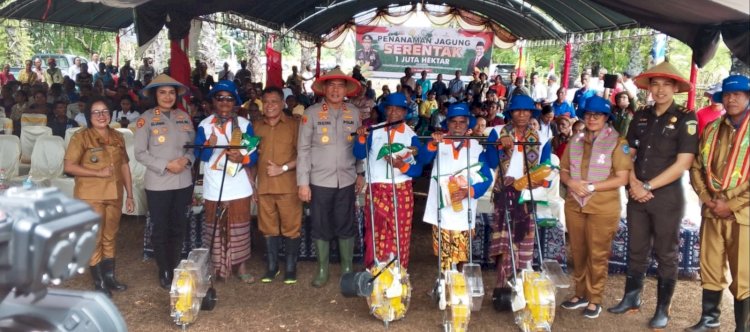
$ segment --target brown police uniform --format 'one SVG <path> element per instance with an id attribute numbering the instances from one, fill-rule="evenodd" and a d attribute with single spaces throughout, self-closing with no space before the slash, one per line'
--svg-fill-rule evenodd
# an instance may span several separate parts
<path id="1" fill-rule="evenodd" d="M 354 190 L 358 167 L 353 152 L 353 136 L 360 124 L 359 116 L 360 112 L 353 104 L 345 103 L 343 109 L 325 111 L 322 102 L 306 108 L 299 127 L 297 167 L 297 186 L 310 185 L 312 197 L 310 204 L 312 228 L 311 235 L 313 239 L 329 241 L 334 238 L 353 238 L 357 233 L 354 207 L 356 198 Z"/>
<path id="2" fill-rule="evenodd" d="M 627 216 L 629 239 L 629 251 L 628 274 L 644 275 L 649 265 L 649 254 L 653 248 L 658 265 L 657 270 L 660 278 L 672 280 L 676 280 L 678 271 L 679 230 L 684 211 L 684 197 L 681 182 L 679 178 L 673 182 L 653 191 L 654 198 L 644 203 L 629 199 L 627 206 Z M 698 141 L 696 117 L 694 113 L 674 103 L 661 116 L 657 116 L 652 106 L 646 107 L 635 113 L 628 129 L 627 140 L 631 148 L 636 149 L 636 158 L 634 162 L 635 174 L 638 180 L 646 182 L 656 177 L 673 164 L 679 153 L 696 153 Z"/>
<path id="3" fill-rule="evenodd" d="M 109 142 L 105 141 L 94 128 L 86 128 L 75 133 L 71 138 L 64 159 L 71 161 L 87 169 L 100 170 L 106 167 L 113 166 L 112 175 L 106 178 L 83 176 L 75 176 L 74 197 L 85 201 L 90 204 L 95 212 L 101 215 L 101 228 L 97 235 L 96 245 L 89 262 L 89 266 L 96 266 L 102 259 L 115 258 L 116 238 L 121 216 L 124 184 L 121 167 L 129 162 L 126 150 L 123 135 L 114 129 L 109 129 Z"/>
<path id="4" fill-rule="evenodd" d="M 580 298 L 584 298 L 595 304 L 602 304 L 601 295 L 604 291 L 608 272 L 608 262 L 611 250 L 611 242 L 618 228 L 621 209 L 619 188 L 603 191 L 595 191 L 592 195 L 587 204 L 581 207 L 571 192 L 567 193 L 565 204 L 566 225 L 568 230 L 574 267 L 573 277 L 575 281 L 575 295 Z M 629 171 L 634 167 L 629 154 L 629 148 L 625 139 L 620 139 L 612 152 L 612 162 L 608 179 L 613 178 L 618 171 Z M 583 154 L 580 161 L 572 161 L 580 163 L 580 171 L 582 179 L 586 180 L 588 174 L 593 142 L 585 138 L 583 145 Z M 570 148 L 566 148 L 559 165 L 562 172 L 570 172 Z"/>
<path id="5" fill-rule="evenodd" d="M 735 167 L 727 162 L 733 140 L 737 132 L 725 115 L 715 121 L 720 121 L 716 138 L 723 144 L 717 144 L 714 153 L 711 167 L 714 174 L 709 174 L 704 166 L 703 154 L 699 154 L 694 161 L 690 171 L 692 185 L 702 202 L 720 198 L 726 201 L 734 215 L 729 218 L 722 218 L 715 216 L 707 206 L 703 205 L 702 212 L 700 264 L 702 288 L 713 291 L 721 291 L 726 288 L 728 284 L 725 272 L 725 266 L 728 260 L 732 280 L 729 289 L 736 300 L 743 300 L 750 297 L 750 260 L 747 255 L 750 251 L 750 182 L 746 181 L 733 188 L 722 190 L 716 193 L 708 188 L 709 176 L 721 177 L 727 167 Z M 707 135 L 703 134 L 700 146 L 701 150 L 708 149 L 711 142 L 707 142 Z"/>
<path id="6" fill-rule="evenodd" d="M 280 166 L 296 160 L 297 156 L 298 121 L 285 115 L 281 115 L 279 122 L 273 126 L 267 124 L 265 120 L 256 122 L 254 126 L 255 135 L 260 138 L 257 181 L 259 204 L 259 228 L 265 236 L 282 236 L 290 238 L 296 238 L 300 236 L 300 230 L 302 214 L 302 203 L 299 198 L 297 192 L 296 170 L 290 170 L 274 177 L 267 176 L 268 160 Z"/>
<path id="7" fill-rule="evenodd" d="M 134 149 L 136 159 L 147 168 L 144 181 L 150 217 L 153 225 L 152 240 L 155 258 L 160 269 L 171 271 L 179 261 L 187 220 L 187 210 L 192 201 L 193 183 L 189 167 L 177 174 L 167 171 L 166 166 L 170 161 L 185 156 L 192 164 L 195 160 L 192 149 L 182 148 L 186 144 L 194 144 L 195 132 L 189 115 L 181 110 L 164 111 L 154 108 L 145 112 L 136 122 Z"/>

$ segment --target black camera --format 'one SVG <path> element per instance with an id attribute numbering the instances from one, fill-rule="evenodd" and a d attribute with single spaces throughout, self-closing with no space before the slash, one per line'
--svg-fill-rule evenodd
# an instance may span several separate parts
<path id="1" fill-rule="evenodd" d="M 67 197 L 54 187 L 34 190 L 24 190 L 20 188 L 10 188 L 0 196 L 0 331 L 127 331 L 123 318 L 112 302 L 102 293 L 47 288 L 84 271 L 91 256 L 96 241 L 100 217 L 84 202 Z"/>

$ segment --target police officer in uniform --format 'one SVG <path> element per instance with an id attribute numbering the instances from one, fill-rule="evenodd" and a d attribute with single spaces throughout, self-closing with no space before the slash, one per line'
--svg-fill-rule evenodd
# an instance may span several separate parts
<path id="1" fill-rule="evenodd" d="M 187 91 L 186 87 L 169 76 L 162 73 L 141 91 L 145 97 L 155 96 L 155 107 L 145 112 L 136 122 L 136 127 L 134 148 L 136 160 L 146 166 L 145 183 L 149 213 L 153 227 L 151 241 L 154 248 L 154 254 L 159 270 L 159 280 L 162 288 L 170 289 L 173 270 L 179 262 L 187 220 L 187 210 L 192 201 L 193 183 L 190 169 L 195 159 L 192 149 L 183 149 L 184 144 L 193 144 L 195 132 L 189 115 L 176 107 L 178 99 Z"/>
<path id="2" fill-rule="evenodd" d="M 356 52 L 356 61 L 358 65 L 365 66 L 369 66 L 369 70 L 376 71 L 381 67 L 382 63 L 376 50 L 375 51 L 372 47 L 373 38 L 369 35 L 363 35 L 361 43 L 363 48 Z"/>
<path id="3" fill-rule="evenodd" d="M 319 268 L 316 276 L 312 283 L 313 287 L 322 287 L 327 283 L 329 275 L 328 266 L 330 241 L 338 237 L 342 274 L 351 271 L 355 236 L 358 234 L 355 216 L 355 196 L 364 183 L 362 174 L 357 171 L 361 169 L 361 163 L 357 166 L 356 159 L 352 153 L 354 136 L 352 136 L 360 125 L 359 110 L 353 104 L 344 102 L 344 96 L 354 96 L 361 87 L 358 82 L 337 68 L 320 77 L 313 83 L 312 87 L 316 94 L 324 95 L 324 100 L 306 109 L 300 123 L 297 152 L 297 181 L 299 198 L 305 202 L 310 202 L 311 237 L 315 241 Z"/>
<path id="4" fill-rule="evenodd" d="M 674 94 L 689 91 L 691 85 L 670 63 L 664 62 L 653 67 L 636 77 L 635 84 L 641 89 L 649 90 L 655 103 L 636 112 L 628 129 L 627 138 L 634 161 L 634 167 L 629 176 L 629 200 L 627 206 L 629 245 L 628 272 L 623 299 L 617 306 L 608 309 L 609 312 L 618 314 L 639 309 L 643 279 L 649 263 L 649 254 L 653 248 L 658 264 L 657 310 L 648 325 L 653 329 L 664 329 L 669 321 L 669 310 L 678 272 L 677 268 L 680 224 L 684 210 L 684 198 L 680 178 L 690 167 L 697 151 L 698 136 L 696 114 L 676 104 L 673 99 Z"/>

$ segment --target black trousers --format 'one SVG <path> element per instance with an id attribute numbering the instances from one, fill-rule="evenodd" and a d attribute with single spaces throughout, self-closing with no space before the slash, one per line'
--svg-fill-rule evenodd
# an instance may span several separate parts
<path id="1" fill-rule="evenodd" d="M 678 275 L 679 243 L 679 236 L 680 226 L 684 213 L 684 202 L 683 189 L 679 181 L 669 186 L 657 189 L 653 193 L 655 197 L 643 204 L 631 199 L 627 203 L 627 219 L 629 242 L 628 249 L 629 253 L 628 274 L 643 274 L 647 271 L 650 259 L 652 248 L 658 264 L 657 271 L 660 278 L 667 279 L 676 279 Z"/>
<path id="2" fill-rule="evenodd" d="M 311 236 L 312 240 L 322 240 L 329 241 L 335 238 L 339 238 L 343 239 L 356 237 L 357 233 L 357 223 L 355 215 L 355 201 L 356 197 L 354 189 L 355 185 L 348 186 L 343 188 L 329 188 L 310 185 L 312 197 L 310 204 Z"/>
<path id="3" fill-rule="evenodd" d="M 153 227 L 152 230 L 151 240 L 154 251 L 154 257 L 160 269 L 166 269 L 171 270 L 175 268 L 179 262 L 188 220 L 188 210 L 192 200 L 193 187 L 192 185 L 182 189 L 159 191 L 146 190 L 149 213 Z"/>

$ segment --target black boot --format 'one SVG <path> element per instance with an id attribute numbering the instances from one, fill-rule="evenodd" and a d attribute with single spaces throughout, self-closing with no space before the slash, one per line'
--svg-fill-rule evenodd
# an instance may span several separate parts
<path id="1" fill-rule="evenodd" d="M 161 250 L 154 249 L 154 258 L 157 264 L 158 268 L 158 276 L 160 287 L 164 289 L 169 290 L 171 287 L 173 272 L 172 261 L 169 246 L 163 246 Z"/>
<path id="2" fill-rule="evenodd" d="M 166 290 L 170 290 L 173 277 L 173 270 L 159 268 L 159 280 L 161 288 L 165 289 Z"/>
<path id="3" fill-rule="evenodd" d="M 720 308 L 720 304 L 722 296 L 722 291 L 715 291 L 703 289 L 702 296 L 702 310 L 701 317 L 698 323 L 690 327 L 685 329 L 685 332 L 698 332 L 719 330 L 720 324 L 720 320 L 719 320 L 721 312 Z"/>
<path id="4" fill-rule="evenodd" d="M 101 263 L 93 266 L 88 266 L 95 286 L 95 290 L 103 293 L 111 298 L 112 295 L 109 289 L 107 288 L 103 279 L 101 268 Z"/>
<path id="5" fill-rule="evenodd" d="M 286 265 L 284 279 L 284 284 L 295 284 L 297 281 L 297 276 L 296 272 L 297 260 L 299 248 L 301 241 L 301 237 L 293 238 L 284 238 L 286 261 Z"/>
<path id="6" fill-rule="evenodd" d="M 649 327 L 653 329 L 663 329 L 668 325 L 669 320 L 671 301 L 676 283 L 676 280 L 659 278 L 658 280 L 657 297 L 657 306 L 654 315 L 649 323 Z"/>
<path id="7" fill-rule="evenodd" d="M 616 314 L 621 314 L 633 310 L 639 310 L 641 303 L 641 293 L 643 286 L 643 282 L 644 276 L 641 274 L 629 274 L 626 278 L 624 295 L 619 304 L 614 307 L 608 308 L 608 312 Z"/>
<path id="8" fill-rule="evenodd" d="M 121 283 L 115 279 L 115 261 L 113 257 L 109 259 L 105 259 L 100 262 L 101 269 L 104 283 L 108 289 L 113 290 L 119 291 L 123 291 L 127 289 L 127 285 Z"/>
<path id="9" fill-rule="evenodd" d="M 743 300 L 735 300 L 734 305 L 735 316 L 736 328 L 736 332 L 750 332 L 750 298 L 747 298 Z"/>
<path id="10" fill-rule="evenodd" d="M 261 279 L 261 283 L 268 283 L 272 282 L 275 277 L 279 275 L 280 272 L 278 264 L 278 256 L 281 243 L 281 237 L 277 236 L 269 236 L 265 237 L 267 250 L 267 271 Z"/>

